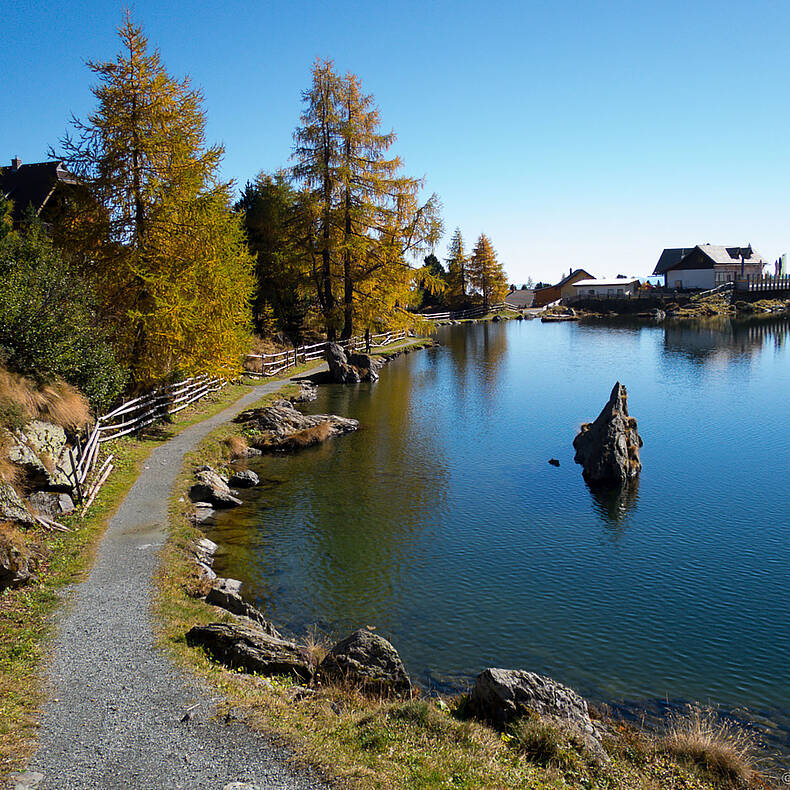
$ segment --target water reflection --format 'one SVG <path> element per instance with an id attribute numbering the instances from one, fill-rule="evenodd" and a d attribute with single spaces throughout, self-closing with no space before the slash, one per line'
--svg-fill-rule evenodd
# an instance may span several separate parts
<path id="1" fill-rule="evenodd" d="M 591 496 L 594 510 L 607 527 L 611 529 L 614 539 L 620 539 L 627 525 L 627 520 L 637 505 L 639 497 L 639 478 L 637 477 L 618 487 L 607 487 L 586 483 L 588 489 Z"/>

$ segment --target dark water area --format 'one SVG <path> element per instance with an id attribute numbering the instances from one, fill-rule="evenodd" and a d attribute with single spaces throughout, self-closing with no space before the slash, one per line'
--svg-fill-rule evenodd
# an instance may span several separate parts
<path id="1" fill-rule="evenodd" d="M 786 319 L 758 321 L 647 325 L 621 321 L 542 324 L 537 321 L 476 324 L 443 328 L 437 335 L 442 347 L 401 357 L 384 369 L 380 382 L 349 387 L 327 384 L 305 411 L 350 416 L 361 421 L 361 431 L 298 454 L 263 458 L 252 465 L 266 483 L 245 495 L 245 506 L 219 516 L 210 536 L 221 545 L 217 572 L 244 580 L 244 592 L 278 625 L 299 635 L 313 625 L 334 636 L 368 624 L 395 644 L 412 676 L 424 687 L 461 688 L 486 666 L 526 669 L 548 675 L 619 710 L 656 709 L 691 701 L 714 705 L 765 725 L 773 743 L 790 753 L 790 343 Z M 617 494 L 591 491 L 573 460 L 572 441 L 581 422 L 595 419 L 616 380 L 625 383 L 644 443 L 639 484 Z"/>

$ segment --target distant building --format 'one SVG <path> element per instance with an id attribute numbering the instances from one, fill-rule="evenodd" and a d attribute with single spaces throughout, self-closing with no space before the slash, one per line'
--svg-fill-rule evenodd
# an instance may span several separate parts
<path id="1" fill-rule="evenodd" d="M 581 269 L 571 270 L 569 274 L 554 285 L 535 290 L 534 307 L 542 307 L 555 301 L 568 297 L 575 297 L 576 293 L 573 286 L 577 281 L 588 279 L 594 279 L 594 276 L 585 270 Z"/>
<path id="2" fill-rule="evenodd" d="M 533 306 L 535 291 L 532 289 L 520 289 L 509 292 L 503 301 L 512 308 L 518 310 L 528 308 Z"/>
<path id="3" fill-rule="evenodd" d="M 664 250 L 653 273 L 664 275 L 666 287 L 673 289 L 710 289 L 720 284 L 762 276 L 763 268 L 768 262 L 749 245 L 745 247 L 703 244 L 689 249 L 676 248 Z"/>
<path id="4" fill-rule="evenodd" d="M 33 212 L 45 222 L 51 222 L 62 208 L 62 201 L 67 193 L 77 182 L 76 177 L 67 170 L 61 161 L 51 161 L 24 165 L 18 158 L 14 158 L 9 166 L 0 167 L 0 189 L 5 197 L 13 201 L 13 220 L 17 226 L 30 206 Z"/>
<path id="5" fill-rule="evenodd" d="M 639 286 L 639 278 L 617 278 L 615 279 L 589 279 L 577 281 L 573 285 L 575 296 L 581 297 L 604 298 L 620 298 L 633 296 Z"/>

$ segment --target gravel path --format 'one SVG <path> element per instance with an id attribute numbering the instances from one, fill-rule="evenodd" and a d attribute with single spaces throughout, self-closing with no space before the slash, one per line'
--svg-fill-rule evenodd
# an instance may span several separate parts
<path id="1" fill-rule="evenodd" d="M 282 381 L 257 386 L 226 410 L 189 428 L 155 450 L 110 524 L 99 548 L 95 565 L 86 581 L 76 586 L 59 626 L 51 672 L 52 698 L 44 710 L 39 749 L 27 773 L 11 781 L 11 788 L 72 790 L 131 788 L 150 790 L 249 788 L 300 790 L 324 786 L 305 774 L 298 774 L 286 765 L 287 754 L 238 723 L 225 724 L 212 718 L 215 701 L 204 687 L 175 667 L 155 646 L 151 612 L 152 577 L 165 536 L 167 504 L 185 453 L 193 449 L 209 432 L 264 395 L 282 387 Z M 181 721 L 188 710 L 191 717 Z"/>

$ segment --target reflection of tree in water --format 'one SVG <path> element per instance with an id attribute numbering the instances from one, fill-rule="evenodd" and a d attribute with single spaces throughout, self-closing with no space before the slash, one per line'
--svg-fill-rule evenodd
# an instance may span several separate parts
<path id="1" fill-rule="evenodd" d="M 787 317 L 773 317 L 757 318 L 747 319 L 708 319 L 697 321 L 669 321 L 664 326 L 664 354 L 669 357 L 679 354 L 694 362 L 701 364 L 714 361 L 729 361 L 748 358 L 760 351 L 766 344 L 772 343 L 778 348 L 786 341 L 789 325 Z"/>
<path id="2" fill-rule="evenodd" d="M 586 483 L 592 498 L 594 509 L 608 527 L 613 529 L 615 537 L 619 537 L 626 525 L 627 518 L 637 505 L 639 494 L 639 478 L 637 477 L 619 487 L 608 487 Z"/>

